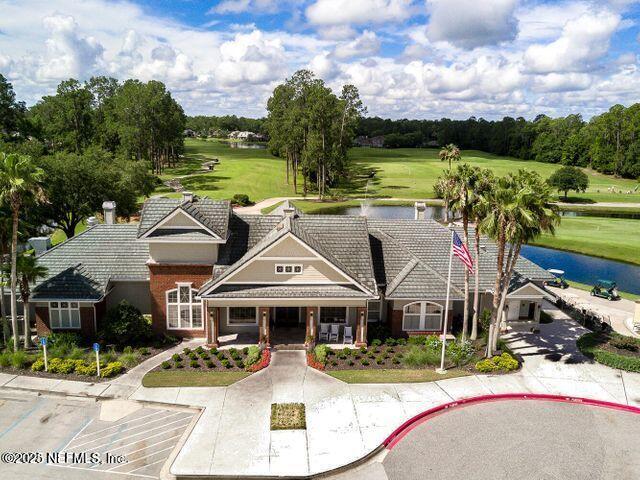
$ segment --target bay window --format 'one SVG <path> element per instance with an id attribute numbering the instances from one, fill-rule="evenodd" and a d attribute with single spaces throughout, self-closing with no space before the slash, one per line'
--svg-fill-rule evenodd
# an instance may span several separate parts
<path id="1" fill-rule="evenodd" d="M 178 285 L 178 288 L 166 292 L 167 320 L 168 329 L 201 329 L 203 326 L 202 306 L 200 301 L 196 300 L 197 290 L 192 289 L 190 285 Z"/>

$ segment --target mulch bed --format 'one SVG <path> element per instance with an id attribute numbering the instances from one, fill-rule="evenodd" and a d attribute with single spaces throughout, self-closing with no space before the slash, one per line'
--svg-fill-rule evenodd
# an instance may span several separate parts
<path id="1" fill-rule="evenodd" d="M 350 350 L 349 354 L 345 355 L 346 350 L 334 350 L 328 355 L 325 367 L 325 371 L 342 370 L 358 370 L 381 369 L 398 369 L 407 368 L 402 362 L 402 357 L 411 346 L 397 346 L 389 347 L 384 345 L 377 347 L 369 347 L 363 350 L 362 348 L 355 348 Z M 369 364 L 363 364 L 364 359 Z"/>
<path id="2" fill-rule="evenodd" d="M 616 354 L 627 357 L 638 358 L 640 359 L 640 339 L 635 339 L 630 337 L 624 338 L 624 343 L 628 345 L 637 345 L 635 350 L 628 348 L 620 348 L 616 342 L 616 340 L 621 338 L 623 336 L 614 334 L 613 335 L 601 334 L 596 337 L 598 342 L 597 348 Z"/>
<path id="3" fill-rule="evenodd" d="M 187 371 L 191 370 L 206 371 L 223 371 L 227 372 L 240 371 L 246 371 L 249 347 L 241 349 L 234 348 L 221 350 L 214 348 L 207 348 L 199 347 L 193 350 L 187 348 L 178 354 L 174 354 L 172 358 L 152 370 L 153 371 Z"/>
<path id="4" fill-rule="evenodd" d="M 12 375 L 17 375 L 44 378 L 50 378 L 54 379 L 78 381 L 88 383 L 95 383 L 108 382 L 114 380 L 141 363 L 175 346 L 175 344 L 168 344 L 160 348 L 150 346 L 146 348 L 149 353 L 146 355 L 141 355 L 140 361 L 136 364 L 124 370 L 121 374 L 108 378 L 103 378 L 95 376 L 91 376 L 79 375 L 75 373 L 64 374 L 60 373 L 53 373 L 42 371 L 35 371 L 31 370 L 30 366 L 23 369 L 19 369 L 14 367 L 0 367 L 0 373 L 4 373 Z M 40 351 L 34 349 L 28 352 L 32 354 L 36 354 Z M 51 360 L 53 357 L 49 354 L 47 359 Z M 101 351 L 102 353 L 107 352 L 109 348 Z M 118 355 L 123 352 L 117 351 Z"/>

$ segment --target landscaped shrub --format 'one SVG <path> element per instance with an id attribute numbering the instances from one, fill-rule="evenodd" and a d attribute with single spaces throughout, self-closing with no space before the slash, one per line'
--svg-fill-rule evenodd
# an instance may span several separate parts
<path id="1" fill-rule="evenodd" d="M 213 347 L 209 350 L 212 355 L 216 355 L 218 351 L 216 347 Z"/>
<path id="2" fill-rule="evenodd" d="M 115 350 L 116 349 L 111 348 L 106 352 L 101 354 L 100 357 L 101 361 L 105 363 L 109 363 L 117 361 L 119 355 L 118 354 Z"/>
<path id="3" fill-rule="evenodd" d="M 193 352 L 189 354 L 189 358 L 192 360 L 197 360 L 198 356 L 195 352 Z"/>
<path id="4" fill-rule="evenodd" d="M 190 348 L 186 347 L 183 349 L 183 353 L 186 355 L 188 355 L 193 351 Z"/>
<path id="5" fill-rule="evenodd" d="M 454 365 L 459 367 L 468 363 L 474 354 L 474 349 L 473 345 L 469 342 L 449 342 L 446 346 L 446 351 L 447 357 L 451 360 Z"/>
<path id="6" fill-rule="evenodd" d="M 146 347 L 142 347 L 138 349 L 138 353 L 143 356 L 146 356 L 150 354 L 150 352 L 148 348 Z"/>
<path id="7" fill-rule="evenodd" d="M 245 347 L 242 349 L 242 353 L 245 355 L 247 355 L 249 352 L 249 347 Z"/>
<path id="8" fill-rule="evenodd" d="M 381 345 L 382 343 L 382 341 L 381 340 L 376 338 L 371 342 L 371 346 L 373 347 L 377 347 Z"/>
<path id="9" fill-rule="evenodd" d="M 640 372 L 640 357 L 629 355 L 625 355 L 605 350 L 602 346 L 618 335 L 616 334 L 607 335 L 600 333 L 592 332 L 584 335 L 578 339 L 577 344 L 582 353 L 598 362 L 613 368 L 619 369 L 632 372 Z"/>
<path id="10" fill-rule="evenodd" d="M 48 368 L 49 372 L 54 373 L 68 374 L 74 372 L 77 365 L 75 360 L 69 359 L 53 358 L 48 361 Z"/>
<path id="11" fill-rule="evenodd" d="M 195 349 L 196 353 L 201 354 L 204 352 L 204 348 L 201 346 L 199 346 Z"/>
<path id="12" fill-rule="evenodd" d="M 232 198 L 232 203 L 235 205 L 242 206 L 246 206 L 254 204 L 250 200 L 248 195 L 246 194 L 242 194 L 238 193 L 240 194 L 234 194 Z"/>
<path id="13" fill-rule="evenodd" d="M 171 368 L 171 364 L 167 361 L 163 361 L 161 365 L 161 368 L 165 369 L 169 369 Z"/>
<path id="14" fill-rule="evenodd" d="M 423 344 L 429 348 L 436 349 L 441 349 L 442 347 L 442 343 L 439 336 L 437 335 L 428 335 Z"/>
<path id="15" fill-rule="evenodd" d="M 11 364 L 14 368 L 23 369 L 31 363 L 32 359 L 26 352 L 22 350 L 18 350 L 18 351 L 13 353 L 11 359 Z"/>
<path id="16" fill-rule="evenodd" d="M 205 360 L 205 361 L 210 359 L 209 353 L 208 355 L 206 352 L 205 352 L 200 355 L 200 356 L 201 359 Z"/>
<path id="17" fill-rule="evenodd" d="M 319 344 L 314 348 L 314 352 L 315 358 L 318 362 L 324 365 L 326 364 L 326 360 L 328 355 L 330 351 L 330 349 L 327 345 L 323 344 Z"/>
<path id="18" fill-rule="evenodd" d="M 70 352 L 66 355 L 66 358 L 75 359 L 84 359 L 87 353 L 86 349 L 81 348 L 77 347 L 73 347 Z"/>
<path id="19" fill-rule="evenodd" d="M 89 362 L 91 363 L 81 365 L 77 365 L 75 371 L 76 374 L 88 376 L 96 376 L 97 374 L 97 366 L 95 362 Z"/>
<path id="20" fill-rule="evenodd" d="M 247 348 L 246 356 L 247 355 L 245 362 L 247 366 L 250 366 L 254 364 L 259 361 L 261 353 L 260 349 L 257 345 L 253 345 L 249 347 L 245 347 Z"/>
<path id="21" fill-rule="evenodd" d="M 385 344 L 388 346 L 395 346 L 397 343 L 396 339 L 392 338 L 393 337 L 389 337 L 385 340 Z"/>
<path id="22" fill-rule="evenodd" d="M 488 309 L 484 309 L 480 315 L 479 320 L 479 324 L 483 333 L 488 334 L 491 321 L 491 311 Z"/>
<path id="23" fill-rule="evenodd" d="M 215 365 L 213 361 L 209 360 L 210 361 L 206 361 L 206 363 L 205 363 L 208 369 L 209 368 L 214 368 L 214 364 Z"/>
<path id="24" fill-rule="evenodd" d="M 231 364 L 229 360 L 227 359 L 225 359 L 221 361 L 221 365 L 226 368 L 231 368 Z"/>
<path id="25" fill-rule="evenodd" d="M 101 369 L 101 377 L 106 378 L 110 378 L 119 374 L 124 371 L 124 366 L 119 362 L 112 362 L 107 364 L 104 368 Z"/>
<path id="26" fill-rule="evenodd" d="M 361 363 L 363 366 L 367 366 L 371 363 L 366 359 L 362 359 Z"/>
<path id="27" fill-rule="evenodd" d="M 43 371 L 45 366 L 44 363 L 44 359 L 42 358 L 38 358 L 31 366 L 31 370 L 34 371 Z"/>
<path id="28" fill-rule="evenodd" d="M 399 346 L 405 346 L 407 343 L 407 339 L 403 338 L 400 338 L 396 340 L 396 344 Z"/>
<path id="29" fill-rule="evenodd" d="M 224 352 L 222 351 L 218 351 L 216 355 L 217 357 L 220 361 L 224 360 L 226 357 Z"/>
<path id="30" fill-rule="evenodd" d="M 410 345 L 424 345 L 427 339 L 427 336 L 423 335 L 412 335 L 408 337 L 407 343 Z"/>
<path id="31" fill-rule="evenodd" d="M 478 372 L 487 373 L 499 371 L 506 372 L 512 371 L 518 369 L 519 365 L 518 361 L 506 352 L 488 359 L 484 359 L 476 363 L 475 367 Z"/>
<path id="32" fill-rule="evenodd" d="M 235 364 L 238 368 L 243 369 L 245 368 L 244 362 L 241 360 L 237 360 L 236 359 Z"/>
<path id="33" fill-rule="evenodd" d="M 109 309 L 106 316 L 101 333 L 101 336 L 105 342 L 120 345 L 137 345 L 149 341 L 152 336 L 152 331 L 150 321 L 144 317 L 138 309 L 123 299 L 116 307 Z"/>
<path id="34" fill-rule="evenodd" d="M 198 361 L 196 360 L 191 360 L 190 365 L 193 368 L 199 368 L 200 365 Z"/>
<path id="35" fill-rule="evenodd" d="M 262 349 L 260 361 L 257 362 L 247 367 L 247 371 L 256 372 L 267 367 L 269 365 L 271 356 L 270 350 L 268 348 Z"/>
<path id="36" fill-rule="evenodd" d="M 118 361 L 122 363 L 125 367 L 130 368 L 138 364 L 140 360 L 139 354 L 136 353 L 132 351 L 128 353 L 124 353 L 118 357 Z"/>
<path id="37" fill-rule="evenodd" d="M 172 355 L 172 359 L 176 362 L 178 362 L 182 360 L 181 356 L 177 353 Z"/>
<path id="38" fill-rule="evenodd" d="M 619 349 L 626 350 L 633 352 L 638 351 L 640 346 L 640 340 L 635 339 L 631 337 L 614 335 L 609 342 L 612 346 Z"/>
<path id="39" fill-rule="evenodd" d="M 0 367 L 9 367 L 11 364 L 12 354 L 9 352 L 4 352 L 0 354 Z"/>
<path id="40" fill-rule="evenodd" d="M 423 367 L 427 365 L 435 365 L 439 363 L 440 359 L 440 354 L 435 350 L 430 348 L 420 347 L 416 345 L 412 345 L 404 356 L 403 361 L 407 366 L 414 367 Z"/>

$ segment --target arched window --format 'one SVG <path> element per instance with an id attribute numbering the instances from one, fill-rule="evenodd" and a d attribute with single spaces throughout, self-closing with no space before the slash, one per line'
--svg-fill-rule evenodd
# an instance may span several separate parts
<path id="1" fill-rule="evenodd" d="M 200 301 L 196 300 L 197 290 L 191 288 L 191 284 L 178 284 L 178 288 L 166 291 L 167 319 L 167 325 L 168 329 L 201 329 L 203 325 L 202 306 Z"/>
<path id="2" fill-rule="evenodd" d="M 403 310 L 403 323 L 402 327 L 404 331 L 440 331 L 442 328 L 443 306 L 432 302 L 425 301 L 406 304 Z"/>

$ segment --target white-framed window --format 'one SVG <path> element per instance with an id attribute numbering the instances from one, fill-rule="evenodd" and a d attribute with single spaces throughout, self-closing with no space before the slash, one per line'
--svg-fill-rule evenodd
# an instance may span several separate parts
<path id="1" fill-rule="evenodd" d="M 49 302 L 49 309 L 50 327 L 53 329 L 81 329 L 79 302 L 61 301 L 59 302 Z"/>
<path id="2" fill-rule="evenodd" d="M 404 331 L 440 331 L 442 327 L 442 320 L 444 308 L 440 305 L 432 302 L 417 302 L 406 305 L 403 310 L 403 322 L 402 327 Z"/>
<path id="3" fill-rule="evenodd" d="M 338 324 L 343 323 L 347 323 L 348 313 L 348 307 L 320 307 L 320 323 Z"/>
<path id="4" fill-rule="evenodd" d="M 367 322 L 379 322 L 381 318 L 381 301 L 369 301 L 367 305 Z"/>
<path id="5" fill-rule="evenodd" d="M 227 324 L 230 326 L 241 326 L 258 325 L 258 315 L 256 307 L 227 307 Z"/>
<path id="6" fill-rule="evenodd" d="M 202 306 L 200 301 L 196 300 L 197 290 L 191 288 L 191 284 L 178 284 L 178 288 L 166 291 L 167 321 L 167 325 L 168 329 L 201 329 L 203 326 Z"/>
<path id="7" fill-rule="evenodd" d="M 303 264 L 275 264 L 275 274 L 280 275 L 284 275 L 301 274 L 303 271 Z"/>

